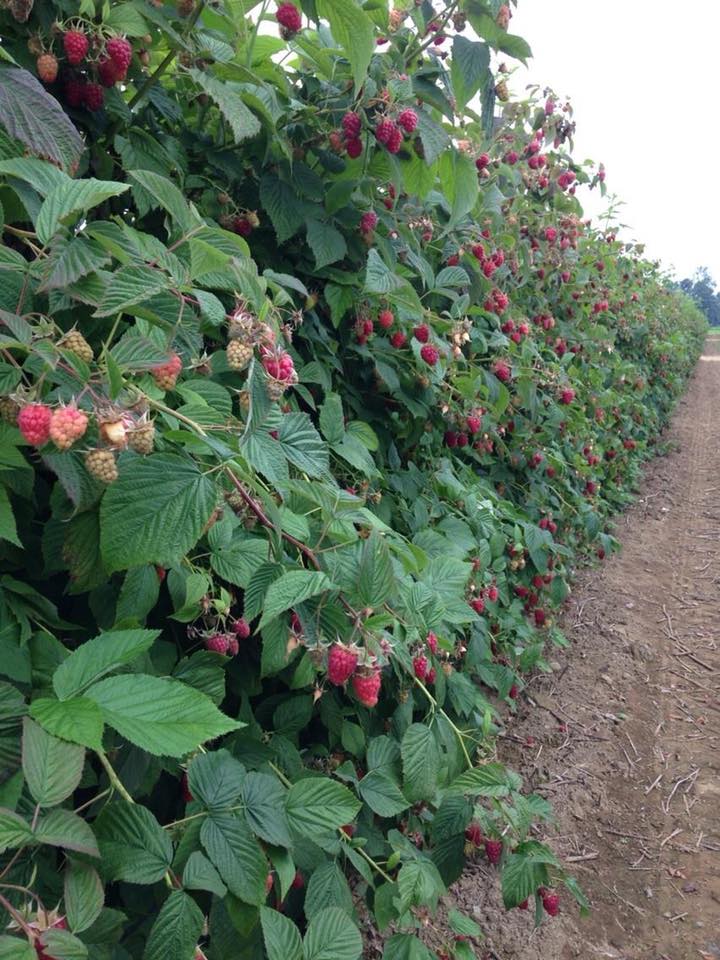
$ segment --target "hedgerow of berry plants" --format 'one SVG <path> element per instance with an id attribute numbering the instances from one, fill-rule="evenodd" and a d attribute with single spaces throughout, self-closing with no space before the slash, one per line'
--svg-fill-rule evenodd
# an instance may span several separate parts
<path id="1" fill-rule="evenodd" d="M 0 13 L 0 198 L 4 246 L 0 251 L 0 532 L 4 546 L 0 584 L 0 955 L 10 958 L 354 960 L 363 952 L 358 922 L 384 931 L 387 958 L 470 957 L 481 932 L 470 918 L 452 911 L 447 928 L 432 929 L 434 907 L 470 857 L 496 864 L 507 909 L 534 904 L 536 921 L 557 915 L 563 884 L 584 908 L 583 894 L 540 838 L 551 808 L 495 759 L 494 739 L 532 671 L 547 669 L 546 652 L 564 640 L 551 620 L 566 596 L 573 565 L 613 548 L 608 518 L 626 503 L 699 353 L 705 320 L 635 248 L 584 222 L 576 189 L 604 189 L 604 172 L 572 160 L 573 112 L 550 93 L 526 103 L 509 100 L 506 62 L 531 55 L 525 41 L 509 32 L 510 8 L 493 0 L 395 8 L 346 0 L 269 4 L 58 3 L 6 0 Z"/>

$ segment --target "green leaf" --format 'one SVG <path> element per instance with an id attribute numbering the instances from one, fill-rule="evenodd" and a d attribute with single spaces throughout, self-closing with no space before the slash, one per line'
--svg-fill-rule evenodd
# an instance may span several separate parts
<path id="1" fill-rule="evenodd" d="M 49 812 L 39 821 L 35 831 L 35 840 L 40 843 L 54 846 L 98 858 L 100 854 L 95 836 L 89 824 L 77 814 L 70 810 L 59 808 Z"/>
<path id="2" fill-rule="evenodd" d="M 246 774 L 244 766 L 226 750 L 222 749 L 210 753 L 202 754 L 194 758 L 188 768 L 188 783 L 192 796 L 203 803 L 209 810 L 216 811 L 236 805 L 241 795 Z"/>
<path id="3" fill-rule="evenodd" d="M 391 817 L 395 816 L 410 806 L 409 802 L 404 796 L 398 785 L 386 771 L 380 770 L 371 770 L 362 779 L 359 784 L 359 793 L 374 813 L 382 817 Z"/>
<path id="4" fill-rule="evenodd" d="M 157 603 L 160 589 L 160 580 L 157 571 L 154 566 L 148 564 L 129 569 L 125 577 L 116 606 L 115 615 L 116 623 L 127 619 L 141 621 L 147 616 Z"/>
<path id="5" fill-rule="evenodd" d="M 53 687 L 57 696 L 62 700 L 66 700 L 79 694 L 102 677 L 137 659 L 150 648 L 161 631 L 137 629 L 129 630 L 107 631 L 86 642 L 71 654 L 53 673 Z"/>
<path id="6" fill-rule="evenodd" d="M 53 242 L 47 259 L 43 265 L 43 279 L 39 289 L 46 291 L 68 287 L 81 278 L 100 269 L 110 263 L 110 257 L 97 242 L 85 237 L 72 237 L 58 235 Z"/>
<path id="7" fill-rule="evenodd" d="M 18 814 L 5 808 L 0 808 L 0 850 L 22 846 L 32 841 L 33 835 L 29 824 Z"/>
<path id="8" fill-rule="evenodd" d="M 331 225 L 315 220 L 309 220 L 307 224 L 307 240 L 315 258 L 315 268 L 319 270 L 328 265 L 344 258 L 347 252 L 345 240 L 342 234 Z"/>
<path id="9" fill-rule="evenodd" d="M 252 831 L 264 841 L 273 845 L 288 848 L 292 846 L 285 808 L 286 790 L 274 775 L 254 771 L 248 773 L 243 784 L 243 800 L 247 822 Z"/>
<path id="10" fill-rule="evenodd" d="M 401 934 L 394 934 L 385 944 L 383 954 L 383 960 L 435 960 L 435 954 L 413 934 Z"/>
<path id="11" fill-rule="evenodd" d="M 335 588 L 333 584 L 325 574 L 319 571 L 293 570 L 284 574 L 278 579 L 271 583 L 266 593 L 260 627 L 262 628 L 282 613 L 298 605 L 309 598 L 326 592 Z"/>
<path id="12" fill-rule="evenodd" d="M 86 212 L 111 197 L 119 195 L 128 189 L 128 184 L 111 181 L 103 181 L 89 178 L 80 180 L 72 180 L 59 184 L 48 194 L 41 207 L 35 226 L 36 232 L 41 243 L 47 244 L 56 232 L 61 222 L 67 217 Z"/>
<path id="13" fill-rule="evenodd" d="M 28 71 L 0 65 L 0 123 L 12 137 L 20 141 L 36 156 L 46 158 L 65 170 L 74 171 L 85 148 L 85 144 L 58 101 L 45 90 L 37 78 Z"/>
<path id="14" fill-rule="evenodd" d="M 283 243 L 295 234 L 305 221 L 305 206 L 299 198 L 292 186 L 271 174 L 264 174 L 260 182 L 260 200 L 263 208 L 271 219 L 279 243 Z"/>
<path id="15" fill-rule="evenodd" d="M 43 954 L 56 960 L 86 960 L 88 953 L 88 948 L 81 940 L 66 930 L 55 928 L 49 928 L 42 933 L 40 943 L 43 948 Z"/>
<path id="16" fill-rule="evenodd" d="M 22 761 L 25 780 L 35 801 L 43 807 L 53 806 L 61 802 L 73 793 L 80 781 L 84 763 L 85 751 L 83 747 L 60 740 L 48 733 L 27 715 L 23 720 L 22 751 Z"/>
<path id="17" fill-rule="evenodd" d="M 394 575 L 387 543 L 374 531 L 363 543 L 360 552 L 355 593 L 362 606 L 373 608 L 380 607 L 388 597 L 394 588 Z"/>
<path id="18" fill-rule="evenodd" d="M 34 946 L 25 939 L 21 939 L 14 937 L 0 935 L 0 960 L 37 960 L 37 953 Z"/>
<path id="19" fill-rule="evenodd" d="M 193 79 L 216 104 L 233 132 L 236 144 L 259 133 L 261 129 L 260 120 L 250 111 L 241 98 L 229 85 L 214 77 L 210 73 L 191 68 L 187 71 Z"/>
<path id="20" fill-rule="evenodd" d="M 120 268 L 112 276 L 105 290 L 101 301 L 94 314 L 97 317 L 110 316 L 124 311 L 131 306 L 148 301 L 156 294 L 170 287 L 170 279 L 160 270 L 145 266 L 128 265 Z"/>
<path id="21" fill-rule="evenodd" d="M 34 190 L 42 196 L 46 196 L 57 186 L 70 181 L 69 177 L 56 166 L 47 161 L 30 157 L 17 158 L 0 161 L 0 175 L 19 179 L 32 186 Z"/>
<path id="22" fill-rule="evenodd" d="M 439 174 L 445 186 L 445 192 L 448 200 L 451 205 L 451 216 L 446 228 L 448 231 L 453 227 L 467 214 L 472 210 L 479 196 L 479 185 L 476 168 L 471 158 L 464 154 L 448 151 L 441 157 L 439 165 Z"/>
<path id="23" fill-rule="evenodd" d="M 97 750 L 102 750 L 103 719 L 99 707 L 91 700 L 82 698 L 60 701 L 48 698 L 42 698 L 31 702 L 29 715 L 49 733 L 56 737 Z"/>
<path id="24" fill-rule="evenodd" d="M 451 74 L 458 110 L 462 111 L 466 105 L 488 79 L 490 56 L 490 49 L 486 43 L 471 40 L 457 33 L 453 39 Z"/>
<path id="25" fill-rule="evenodd" d="M 368 254 L 364 291 L 370 293 L 386 294 L 404 287 L 405 281 L 394 274 L 381 258 L 379 253 L 372 247 Z"/>
<path id="26" fill-rule="evenodd" d="M 197 943 L 203 928 L 204 918 L 203 913 L 191 897 L 182 890 L 174 890 L 163 905 L 150 931 L 143 955 L 143 960 L 193 960 Z"/>
<path id="27" fill-rule="evenodd" d="M 348 788 L 339 783 L 323 777 L 317 778 L 313 777 L 300 780 L 289 788 L 286 804 L 286 810 L 289 823 L 294 832 L 299 836 L 305 836 L 311 839 L 326 837 L 329 832 L 336 830 L 352 821 L 359 811 L 361 804 Z"/>
<path id="28" fill-rule="evenodd" d="M 265 901 L 265 882 L 267 874 L 267 862 L 260 846 L 253 836 L 244 820 L 234 816 L 213 814 L 205 819 L 201 828 L 200 838 L 209 858 L 216 868 L 230 892 L 246 903 L 258 906 Z"/>
<path id="29" fill-rule="evenodd" d="M 337 861 L 328 861 L 317 868 L 312 874 L 307 888 L 304 905 L 304 912 L 309 921 L 322 910 L 328 907 L 336 907 L 342 909 L 349 917 L 353 915 L 354 905 L 351 891 L 347 880 Z"/>
<path id="30" fill-rule="evenodd" d="M 16 525 L 12 509 L 8 496 L 7 491 L 4 487 L 0 487 L 0 540 L 3 539 L 21 548 L 22 544 L 18 537 Z"/>
<path id="31" fill-rule="evenodd" d="M 102 910 L 104 903 L 104 888 L 101 880 L 96 870 L 86 864 L 78 862 L 71 862 L 65 871 L 64 886 L 64 900 L 68 923 L 71 931 L 77 934 L 89 928 L 95 921 Z"/>
<path id="32" fill-rule="evenodd" d="M 161 880 L 171 863 L 173 854 L 172 844 L 168 835 L 146 807 L 117 800 L 104 808 L 94 824 L 102 857 L 103 870 L 110 879 L 142 884 L 151 884 Z"/>
<path id="33" fill-rule="evenodd" d="M 488 763 L 465 772 L 453 781 L 448 790 L 452 792 L 463 793 L 473 796 L 496 797 L 506 796 L 513 785 L 509 779 L 509 773 L 502 764 Z"/>
<path id="34" fill-rule="evenodd" d="M 179 681 L 139 674 L 107 678 L 92 686 L 85 695 L 100 706 L 105 722 L 137 746 L 153 755 L 181 757 L 195 749 L 201 744 L 243 726 L 220 712 L 208 696 Z"/>
<path id="35" fill-rule="evenodd" d="M 279 912 L 263 905 L 260 909 L 260 916 L 266 953 L 268 960 L 303 960 L 303 950 L 301 937 L 297 927 L 293 921 Z"/>
<path id="36" fill-rule="evenodd" d="M 444 154 L 450 145 L 450 138 L 441 125 L 431 118 L 427 112 L 419 110 L 417 128 L 422 144 L 425 163 L 431 165 Z M 444 182 L 443 186 L 447 188 L 448 184 Z"/>
<path id="37" fill-rule="evenodd" d="M 438 870 L 430 860 L 416 860 L 405 863 L 398 874 L 397 881 L 402 911 L 406 910 L 410 907 L 422 905 L 428 907 L 433 911 L 440 896 L 446 891 Z"/>
<path id="38" fill-rule="evenodd" d="M 202 222 L 201 218 L 189 205 L 179 188 L 169 179 L 149 170 L 132 170 L 126 172 L 129 179 L 138 186 L 155 201 L 152 205 L 158 206 L 167 212 L 180 230 L 186 233 L 198 227 Z"/>
<path id="39" fill-rule="evenodd" d="M 375 34 L 373 22 L 367 14 L 356 5 L 355 0 L 317 0 L 316 7 L 319 16 L 329 22 L 333 37 L 341 46 L 351 65 L 355 86 L 358 90 L 364 82 L 375 47 Z"/>
<path id="40" fill-rule="evenodd" d="M 198 540 L 215 507 L 216 495 L 212 481 L 202 473 L 193 461 L 173 454 L 158 454 L 150 457 L 133 457 L 124 462 L 119 477 L 106 491 L 101 506 L 101 549 L 106 568 L 111 572 L 147 563 L 170 567 L 179 562 Z"/>
<path id="41" fill-rule="evenodd" d="M 193 851 L 188 859 L 183 872 L 182 882 L 184 887 L 188 889 L 209 891 L 222 898 L 227 894 L 227 889 L 216 869 L 203 853 L 199 851 Z"/>
<path id="42" fill-rule="evenodd" d="M 210 562 L 212 569 L 223 579 L 246 590 L 257 570 L 266 563 L 268 555 L 268 541 L 258 537 L 250 537 L 241 532 L 236 534 L 229 544 L 221 544 L 211 553 Z"/>
<path id="43" fill-rule="evenodd" d="M 440 765 L 440 755 L 436 740 L 432 730 L 423 724 L 415 723 L 409 726 L 403 737 L 401 745 L 404 791 L 409 800 L 415 801 L 433 799 L 437 790 L 437 777 Z"/>
<path id="44" fill-rule="evenodd" d="M 327 446 L 322 440 L 307 413 L 293 412 L 283 416 L 279 426 L 277 443 L 286 459 L 300 470 L 312 477 L 325 478 L 329 477 L 329 456 Z"/>
<path id="45" fill-rule="evenodd" d="M 304 947 L 305 960 L 358 960 L 362 953 L 363 946 L 361 934 L 346 912 L 336 907 L 329 907 L 317 913 L 310 922 L 305 936 Z"/>

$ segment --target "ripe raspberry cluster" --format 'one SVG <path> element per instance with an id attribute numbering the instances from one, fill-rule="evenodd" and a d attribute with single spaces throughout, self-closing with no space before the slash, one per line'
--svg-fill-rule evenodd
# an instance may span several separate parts
<path id="1" fill-rule="evenodd" d="M 132 60 L 133 48 L 128 39 L 122 36 L 113 36 L 107 39 L 82 25 L 69 27 L 62 33 L 63 75 L 64 96 L 69 106 L 76 108 L 83 107 L 92 112 L 101 110 L 104 105 L 104 90 L 124 81 Z M 37 74 L 45 85 L 55 84 L 60 72 L 58 57 L 52 50 L 41 52 L 36 61 Z"/>

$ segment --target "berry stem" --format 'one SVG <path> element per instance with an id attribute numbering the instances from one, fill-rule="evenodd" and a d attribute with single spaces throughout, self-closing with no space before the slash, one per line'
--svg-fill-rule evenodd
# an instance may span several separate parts
<path id="1" fill-rule="evenodd" d="M 133 798 L 122 783 L 103 750 L 95 751 L 99 759 L 107 774 L 113 789 L 115 789 L 123 798 L 127 802 L 131 804 L 135 803 Z"/>

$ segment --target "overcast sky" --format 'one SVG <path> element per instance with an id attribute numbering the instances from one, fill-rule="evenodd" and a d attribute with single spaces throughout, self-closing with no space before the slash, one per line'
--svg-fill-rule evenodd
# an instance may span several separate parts
<path id="1" fill-rule="evenodd" d="M 534 55 L 527 71 L 520 69 L 513 76 L 510 87 L 519 94 L 527 82 L 553 86 L 558 95 L 572 98 L 577 125 L 576 156 L 606 164 L 608 195 L 615 193 L 624 201 L 619 220 L 629 226 L 623 236 L 645 242 L 647 255 L 675 268 L 680 279 L 700 265 L 707 265 L 720 286 L 720 0 L 602 0 L 520 0 L 509 29 L 528 40 Z M 587 190 L 580 200 L 594 213 L 595 201 L 586 204 Z"/>

